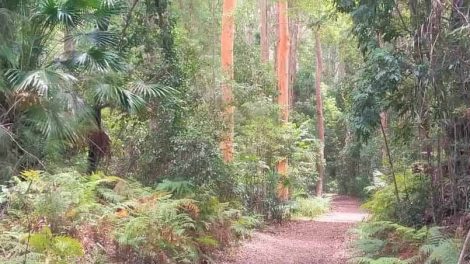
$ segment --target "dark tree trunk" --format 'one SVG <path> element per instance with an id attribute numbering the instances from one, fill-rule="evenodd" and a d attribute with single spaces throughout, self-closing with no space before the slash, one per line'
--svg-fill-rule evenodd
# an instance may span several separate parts
<path id="1" fill-rule="evenodd" d="M 88 137 L 88 166 L 87 173 L 92 174 L 97 171 L 97 169 L 101 160 L 105 155 L 109 153 L 110 142 L 111 142 L 107 134 L 102 130 L 102 126 L 101 107 L 95 105 L 94 110 L 94 116 L 96 124 L 96 130 L 90 133 Z"/>

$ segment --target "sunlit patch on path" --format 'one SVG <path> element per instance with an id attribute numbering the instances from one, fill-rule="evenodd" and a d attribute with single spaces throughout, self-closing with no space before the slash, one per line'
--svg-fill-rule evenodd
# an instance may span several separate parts
<path id="1" fill-rule="evenodd" d="M 358 200 L 347 196 L 334 196 L 332 204 L 332 210 L 328 213 L 314 220 L 304 221 L 305 220 L 294 221 L 278 226 L 272 227 L 262 232 L 255 232 L 251 240 L 246 242 L 229 256 L 221 263 L 226 264 L 261 264 L 265 263 L 274 264 L 343 264 L 347 263 L 348 255 L 348 243 L 351 239 L 351 235 L 348 230 L 367 216 L 366 213 L 359 208 L 360 204 Z"/>

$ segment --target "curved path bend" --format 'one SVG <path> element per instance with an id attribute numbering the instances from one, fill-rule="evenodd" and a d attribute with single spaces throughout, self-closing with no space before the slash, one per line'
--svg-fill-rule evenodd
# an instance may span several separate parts
<path id="1" fill-rule="evenodd" d="M 360 203 L 357 199 L 346 196 L 333 196 L 332 207 L 330 212 L 314 220 L 303 221 L 303 220 L 292 221 L 281 225 L 271 227 L 261 232 L 254 232 L 251 239 L 229 253 L 221 264 L 335 264 L 346 264 L 349 258 L 348 253 L 348 245 L 351 239 L 351 234 L 349 231 L 354 225 L 361 221 L 366 217 L 366 213 L 360 209 Z"/>

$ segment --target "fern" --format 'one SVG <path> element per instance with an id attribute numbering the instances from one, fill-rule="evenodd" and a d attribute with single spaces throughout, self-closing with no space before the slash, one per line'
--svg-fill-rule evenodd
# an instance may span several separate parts
<path id="1" fill-rule="evenodd" d="M 359 236 L 359 240 L 355 243 L 356 248 L 365 256 L 354 260 L 354 263 L 362 263 L 366 264 L 375 263 L 426 264 L 450 264 L 457 263 L 459 254 L 459 242 L 445 234 L 440 227 L 422 228 L 417 230 L 394 223 L 385 221 L 378 222 L 366 223 L 360 226 L 356 232 Z M 417 248 L 415 255 L 405 260 L 396 259 L 395 255 L 399 254 L 401 249 L 406 250 Z"/>
<path id="2" fill-rule="evenodd" d="M 75 259 L 84 255 L 84 250 L 80 242 L 70 237 L 66 236 L 54 236 L 49 228 L 45 228 L 40 232 L 29 235 L 27 240 L 33 252 L 39 253 L 44 255 L 46 259 L 53 259 L 57 261 L 63 261 L 67 262 Z"/>
<path id="3" fill-rule="evenodd" d="M 0 263 L 22 263 L 26 257 L 26 263 L 43 263 L 46 259 L 55 263 L 75 263 L 80 259 L 99 258 L 103 259 L 103 254 L 89 249 L 87 253 L 78 239 L 105 239 L 103 246 L 125 246 L 138 261 L 144 262 L 148 259 L 165 259 L 173 263 L 195 263 L 202 259 L 210 259 L 205 251 L 226 244 L 225 238 L 232 239 L 234 234 L 244 237 L 249 235 L 249 231 L 261 224 L 260 216 L 243 216 L 240 210 L 231 208 L 230 203 L 222 203 L 215 197 L 208 195 L 202 196 L 201 201 L 187 198 L 174 199 L 177 197 L 191 197 L 192 185 L 186 182 L 166 182 L 158 188 L 150 188 L 132 180 L 125 180 L 100 173 L 85 177 L 75 172 L 66 172 L 55 174 L 26 172 L 20 177 L 14 178 L 10 188 L 3 187 L 1 200 L 7 204 L 4 218 L 0 220 Z M 92 245 L 99 242 L 87 240 L 86 245 Z M 30 235 L 28 230 L 41 230 Z M 103 235 L 95 230 L 107 230 Z M 108 252 L 115 252 L 114 248 Z"/>
<path id="4" fill-rule="evenodd" d="M 397 258 L 391 257 L 383 257 L 376 259 L 364 257 L 358 257 L 360 258 L 356 258 L 351 261 L 354 264 L 407 264 L 407 263 Z"/>
<path id="5" fill-rule="evenodd" d="M 194 186 L 191 182 L 187 181 L 173 181 L 165 180 L 161 183 L 157 185 L 157 190 L 168 192 L 172 194 L 176 197 L 179 198 L 189 196 L 193 194 L 194 192 Z"/>
<path id="6" fill-rule="evenodd" d="M 263 222 L 262 219 L 263 215 L 255 215 L 251 216 L 241 216 L 239 219 L 235 220 L 232 226 L 232 229 L 237 236 L 244 238 L 249 237 L 253 229 L 261 226 Z"/>
<path id="7" fill-rule="evenodd" d="M 383 250 L 387 243 L 386 241 L 378 239 L 360 239 L 360 240 L 356 242 L 356 247 L 363 253 L 369 256 L 369 255 L 374 256 L 378 254 Z"/>
<path id="8" fill-rule="evenodd" d="M 144 207 L 136 208 L 133 213 L 138 215 L 123 222 L 122 227 L 117 229 L 116 233 L 117 241 L 122 245 L 130 246 L 148 256 L 160 252 L 180 261 L 185 263 L 189 259 L 194 262 L 195 246 L 189 232 L 195 229 L 195 220 L 184 210 L 196 210 L 195 201 L 188 199 L 172 200 L 167 196 L 159 198 L 156 202 Z"/>

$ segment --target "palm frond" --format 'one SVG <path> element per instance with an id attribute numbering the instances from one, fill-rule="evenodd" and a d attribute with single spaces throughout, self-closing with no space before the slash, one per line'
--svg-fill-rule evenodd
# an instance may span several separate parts
<path id="1" fill-rule="evenodd" d="M 6 72 L 6 77 L 9 83 L 13 86 L 16 91 L 30 91 L 37 92 L 41 96 L 47 96 L 50 89 L 54 89 L 61 88 L 65 88 L 69 86 L 76 81 L 75 77 L 69 74 L 63 72 L 46 69 L 35 70 L 27 72 L 22 71 L 17 69 L 11 69 Z"/>
<path id="2" fill-rule="evenodd" d="M 72 64 L 76 66 L 84 68 L 87 71 L 96 72 L 121 71 L 125 69 L 125 64 L 121 58 L 116 54 L 112 52 L 106 51 L 93 47 L 86 52 L 74 54 L 72 60 Z"/>
<path id="3" fill-rule="evenodd" d="M 115 7 L 115 6 L 120 4 L 122 2 L 119 0 L 102 0 L 101 3 L 101 5 L 109 8 L 111 7 Z"/>
<path id="4" fill-rule="evenodd" d="M 14 34 L 15 30 L 15 23 L 18 18 L 17 18 L 16 14 L 5 8 L 0 8 L 0 39 L 3 41 L 7 40 Z"/>
<path id="5" fill-rule="evenodd" d="M 102 0 L 100 6 L 91 14 L 91 18 L 96 22 L 97 27 L 101 30 L 107 30 L 110 20 L 111 16 L 116 15 L 118 15 L 122 13 L 125 7 L 122 1 L 116 0 Z"/>
<path id="6" fill-rule="evenodd" d="M 179 93 L 178 90 L 168 86 L 165 86 L 157 84 L 147 84 L 142 81 L 135 81 L 137 82 L 132 82 L 130 85 L 130 90 L 134 93 L 139 95 L 145 98 L 153 98 L 157 97 L 160 98 L 171 95 L 175 95 L 175 94 Z"/>
<path id="7" fill-rule="evenodd" d="M 67 36 L 65 40 L 67 41 L 68 40 L 72 39 L 77 43 L 85 45 L 95 46 L 98 47 L 113 46 L 117 44 L 117 39 L 116 34 L 112 32 L 106 31 L 95 30 L 95 31 L 83 33 L 76 33 L 72 35 Z"/>
<path id="8" fill-rule="evenodd" d="M 131 112 L 135 112 L 139 111 L 145 107 L 146 103 L 144 99 L 136 94 L 135 94 L 128 90 L 123 90 L 126 99 L 122 101 L 121 102 L 121 107 L 123 107 L 127 110 Z"/>
<path id="9" fill-rule="evenodd" d="M 128 90 L 115 86 L 108 84 L 96 84 L 94 91 L 94 100 L 96 104 L 101 105 L 106 105 L 111 104 L 117 107 L 119 107 L 127 111 L 137 111 L 141 109 L 145 106 L 145 102 L 143 98 L 135 94 Z"/>
<path id="10" fill-rule="evenodd" d="M 0 45 L 0 60 L 1 60 L 15 68 L 18 66 L 18 54 L 12 47 L 5 45 Z"/>
<path id="11" fill-rule="evenodd" d="M 74 3 L 76 1 L 64 1 L 66 2 L 55 0 L 43 0 L 39 2 L 39 6 L 36 15 L 33 17 L 38 20 L 48 27 L 61 26 L 73 27 L 77 26 L 80 22 L 81 18 L 84 12 L 78 8 Z"/>
<path id="12" fill-rule="evenodd" d="M 26 123 L 32 124 L 41 134 L 47 138 L 65 139 L 66 140 L 73 141 L 77 139 L 79 135 L 76 132 L 73 125 L 74 123 L 74 118 L 73 116 L 62 111 L 56 111 L 56 106 L 52 105 L 49 101 L 47 105 L 36 105 L 29 108 L 26 112 L 24 118 Z"/>

